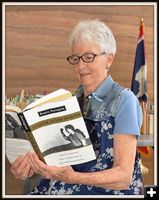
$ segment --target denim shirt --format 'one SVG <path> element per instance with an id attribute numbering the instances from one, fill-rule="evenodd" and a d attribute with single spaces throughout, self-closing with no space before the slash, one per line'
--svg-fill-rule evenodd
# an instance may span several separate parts
<path id="1" fill-rule="evenodd" d="M 111 116 L 115 117 L 116 115 L 117 110 L 119 102 L 119 98 L 121 93 L 124 88 L 116 83 L 116 81 L 115 83 L 109 74 L 108 78 L 103 81 L 103 82 L 96 91 L 87 97 L 85 101 L 82 109 L 84 118 L 86 118 L 95 121 L 99 121 L 104 120 L 109 117 Z M 83 94 L 83 89 L 82 84 L 77 90 L 75 93 L 75 94 L 79 100 L 80 103 L 81 99 L 81 98 Z"/>
<path id="2" fill-rule="evenodd" d="M 75 93 L 79 101 L 83 115 L 90 137 L 97 159 L 89 162 L 77 165 L 73 165 L 72 167 L 75 171 L 82 172 L 91 172 L 100 171 L 112 168 L 114 159 L 113 154 L 113 137 L 114 133 L 115 119 L 118 109 L 120 97 L 125 88 L 121 87 L 118 83 L 114 82 L 110 75 L 108 76 L 97 89 L 94 93 L 90 94 L 86 99 L 85 102 L 82 102 L 83 88 L 84 87 L 80 86 Z M 88 185 L 78 184 L 70 184 L 63 182 L 54 180 L 42 179 L 39 185 L 32 190 L 31 194 L 41 194 L 64 195 L 137 195 L 142 194 L 142 179 L 139 160 L 139 155 L 140 154 L 136 153 L 133 176 L 132 177 L 132 181 L 128 189 L 124 190 L 117 190 L 105 189 L 101 187 L 97 187 Z"/>

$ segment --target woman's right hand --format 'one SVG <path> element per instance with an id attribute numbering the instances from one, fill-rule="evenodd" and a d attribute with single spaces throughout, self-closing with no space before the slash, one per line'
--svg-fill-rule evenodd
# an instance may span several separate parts
<path id="1" fill-rule="evenodd" d="M 31 177 L 34 173 L 33 168 L 32 170 L 31 166 L 28 161 L 28 157 L 26 153 L 25 155 L 22 155 L 17 158 L 11 166 L 10 168 L 10 172 L 13 174 L 16 179 L 21 179 L 23 180 L 29 177 Z"/>

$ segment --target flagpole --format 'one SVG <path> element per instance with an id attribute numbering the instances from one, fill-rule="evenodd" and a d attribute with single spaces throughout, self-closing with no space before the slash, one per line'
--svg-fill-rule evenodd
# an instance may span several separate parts
<path id="1" fill-rule="evenodd" d="M 136 50 L 134 65 L 133 72 L 132 80 L 131 85 L 131 89 L 138 99 L 140 103 L 142 110 L 143 117 L 143 121 L 142 125 L 141 130 L 140 129 L 141 134 L 148 134 L 148 128 L 147 130 L 148 124 L 147 101 L 148 97 L 147 90 L 147 65 L 145 57 L 144 35 L 144 21 L 143 16 L 140 20 L 140 23 L 139 32 Z M 150 152 L 149 147 L 137 147 L 138 151 L 146 156 L 150 156 Z"/>

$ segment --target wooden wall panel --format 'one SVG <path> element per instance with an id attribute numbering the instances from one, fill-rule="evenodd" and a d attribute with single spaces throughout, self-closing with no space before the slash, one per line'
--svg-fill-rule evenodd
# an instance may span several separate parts
<path id="1" fill-rule="evenodd" d="M 130 87 L 131 81 L 138 35 L 139 31 L 139 25 L 141 17 L 144 17 L 145 27 L 145 46 L 148 69 L 148 91 L 149 99 L 153 100 L 154 91 L 153 90 L 154 57 L 153 52 L 153 36 L 154 32 L 153 25 L 154 21 L 153 16 L 154 13 L 153 6 L 149 5 L 127 6 L 122 5 L 118 6 L 117 5 L 111 6 L 106 5 L 102 6 L 97 5 L 73 6 L 56 5 L 48 6 L 19 6 L 8 5 L 6 8 L 6 21 L 5 25 L 6 41 L 6 94 L 11 97 L 21 92 L 22 89 L 29 93 L 41 93 L 45 91 L 49 92 L 63 87 L 73 92 L 79 83 L 74 74 L 73 66 L 70 66 L 66 59 L 70 52 L 67 41 L 70 33 L 75 24 L 80 20 L 97 18 L 105 22 L 112 30 L 115 36 L 117 43 L 117 53 L 113 64 L 110 69 L 110 73 L 115 80 L 126 87 Z"/>

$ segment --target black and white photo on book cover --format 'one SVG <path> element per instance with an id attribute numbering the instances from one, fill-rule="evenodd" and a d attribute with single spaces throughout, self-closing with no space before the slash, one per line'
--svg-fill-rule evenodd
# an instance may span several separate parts
<path id="1" fill-rule="evenodd" d="M 12 111 L 14 112 L 9 111 L 11 112 L 6 112 L 5 115 L 5 137 L 8 138 L 17 138 L 26 139 L 26 137 L 25 132 L 19 119 L 16 112 Z"/>
<path id="2" fill-rule="evenodd" d="M 62 134 L 64 139 L 70 141 L 71 144 L 75 147 L 86 146 L 86 137 L 84 133 L 84 131 L 83 133 L 80 129 L 74 128 L 75 127 L 71 124 L 66 125 L 64 128 L 60 128 L 60 130 Z"/>

